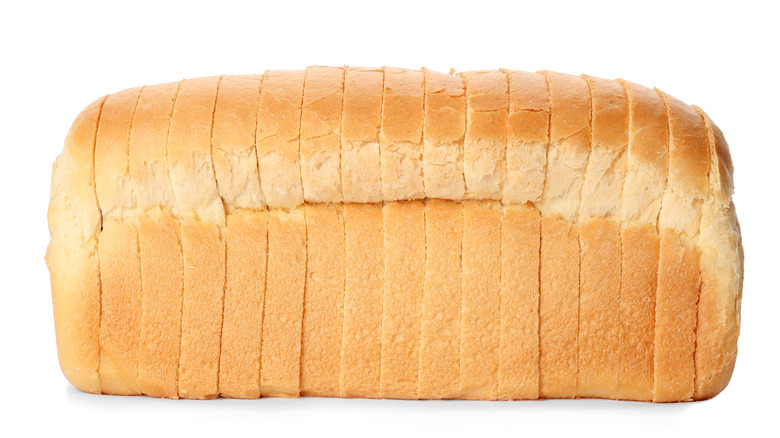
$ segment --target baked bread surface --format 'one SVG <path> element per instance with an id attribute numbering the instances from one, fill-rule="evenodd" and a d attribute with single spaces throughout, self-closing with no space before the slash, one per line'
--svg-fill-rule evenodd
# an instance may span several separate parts
<path id="1" fill-rule="evenodd" d="M 503 70 L 443 74 L 425 69 L 313 67 L 300 71 L 269 71 L 261 75 L 207 77 L 125 90 L 94 101 L 76 118 L 53 169 L 49 219 L 51 241 L 45 258 L 50 271 L 59 360 L 64 375 L 75 386 L 85 392 L 177 398 L 308 396 L 422 399 L 473 399 L 602 398 L 665 402 L 707 399 L 724 390 L 736 361 L 743 270 L 741 238 L 733 203 L 733 166 L 723 134 L 702 110 L 657 90 L 629 82 L 545 71 L 537 73 Z"/>

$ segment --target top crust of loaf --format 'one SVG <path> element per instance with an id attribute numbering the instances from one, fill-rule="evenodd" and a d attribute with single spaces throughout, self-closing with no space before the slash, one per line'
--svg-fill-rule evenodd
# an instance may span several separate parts
<path id="1" fill-rule="evenodd" d="M 240 209 L 294 208 L 304 203 L 379 202 L 413 199 L 498 200 L 506 204 L 532 203 L 546 215 L 555 215 L 573 223 L 585 217 L 615 217 L 622 222 L 657 225 L 666 191 L 673 194 L 680 209 L 702 202 L 708 191 L 707 177 L 711 171 L 721 180 L 714 195 L 724 200 L 731 198 L 733 165 L 727 147 L 715 141 L 719 162 L 710 170 L 706 134 L 696 109 L 666 94 L 631 82 L 545 71 L 537 73 L 506 70 L 465 72 L 454 75 L 421 70 L 322 67 L 313 66 L 304 71 L 270 71 L 262 75 L 208 77 L 127 90 L 108 96 L 103 120 L 97 133 L 95 186 L 103 217 L 116 217 L 162 205 L 177 217 L 191 215 L 220 224 L 226 211 Z M 135 193 L 127 180 L 131 175 L 150 187 L 148 193 Z M 160 122 L 169 110 L 172 115 L 169 126 Z M 670 122 L 679 134 L 670 138 Z M 672 228 L 694 232 L 692 226 Z M 680 146 L 670 152 L 671 140 Z M 682 212 L 666 209 L 671 216 Z M 714 126 L 715 137 L 723 134 Z"/>

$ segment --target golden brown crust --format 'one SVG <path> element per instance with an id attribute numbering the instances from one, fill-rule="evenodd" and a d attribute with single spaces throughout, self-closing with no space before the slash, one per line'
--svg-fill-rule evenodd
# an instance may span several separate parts
<path id="1" fill-rule="evenodd" d="M 470 199 L 501 200 L 502 191 L 506 172 L 506 161 L 507 123 L 509 102 L 508 91 L 508 81 L 505 74 L 499 71 L 478 71 L 459 74 L 466 86 L 466 131 L 464 141 L 464 174 L 467 192 L 466 197 Z"/>
<path id="2" fill-rule="evenodd" d="M 417 398 L 420 353 L 421 307 L 425 269 L 425 204 L 419 200 L 405 202 L 385 203 L 383 208 L 384 246 L 384 281 L 380 377 L 380 396 L 384 398 L 394 398 L 411 399 Z"/>
<path id="3" fill-rule="evenodd" d="M 344 204 L 345 246 L 346 251 L 343 331 L 340 370 L 340 397 L 361 397 L 374 398 L 379 397 L 381 345 L 381 337 L 384 273 L 383 263 L 384 253 L 382 206 L 373 204 Z"/>
<path id="4" fill-rule="evenodd" d="M 539 276 L 541 227 L 539 210 L 529 205 L 505 206 L 503 215 L 501 256 L 502 264 L 501 273 L 500 338 L 497 399 L 535 399 L 539 397 Z"/>
<path id="5" fill-rule="evenodd" d="M 306 77 L 304 83 L 303 101 L 301 111 L 300 155 L 301 165 L 301 177 L 305 202 L 338 202 L 342 201 L 341 178 L 341 128 L 345 70 L 341 68 L 311 66 L 306 69 Z"/>
<path id="6" fill-rule="evenodd" d="M 254 399 L 260 396 L 259 384 L 261 343 L 266 277 L 268 241 L 268 212 L 238 211 L 227 216 L 227 225 L 225 234 L 226 260 L 224 305 L 219 364 L 219 396 Z"/>
<path id="7" fill-rule="evenodd" d="M 433 198 L 461 200 L 465 193 L 465 182 L 463 172 L 463 144 L 466 127 L 466 113 L 465 86 L 461 78 L 453 75 L 447 75 L 423 69 L 425 76 L 425 110 L 423 140 L 423 174 L 426 198 Z"/>
<path id="8" fill-rule="evenodd" d="M 449 201 L 432 199 L 427 202 L 425 213 L 426 250 L 424 288 L 422 300 L 422 315 L 420 341 L 420 355 L 418 395 L 419 399 L 450 399 L 457 398 L 459 394 L 460 318 L 460 309 L 462 285 L 461 274 L 461 264 L 463 225 L 463 208 L 460 203 Z"/>
<path id="9" fill-rule="evenodd" d="M 301 395 L 339 397 L 339 381 L 343 318 L 345 269 L 345 245 L 343 208 L 338 205 L 306 205 L 307 254 L 307 271 L 302 330 L 301 373 Z"/>
<path id="10" fill-rule="evenodd" d="M 460 399 L 495 399 L 497 394 L 499 357 L 501 270 L 501 229 L 502 215 L 500 205 L 495 203 L 469 201 L 463 203 L 462 290 L 460 363 Z"/>
<path id="11" fill-rule="evenodd" d="M 265 396 L 298 397 L 300 388 L 300 355 L 307 252 L 305 209 L 301 207 L 290 211 L 274 210 L 269 213 L 268 234 L 268 270 L 265 294 L 262 336 L 260 379 L 260 395 Z"/>

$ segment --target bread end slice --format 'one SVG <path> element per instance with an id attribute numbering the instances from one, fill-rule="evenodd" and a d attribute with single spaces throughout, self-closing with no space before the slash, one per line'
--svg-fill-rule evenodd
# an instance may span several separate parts
<path id="1" fill-rule="evenodd" d="M 68 381 L 81 391 L 100 394 L 101 389 L 98 374 L 99 351 L 98 346 L 100 285 L 96 237 L 99 232 L 102 218 L 97 202 L 94 186 L 94 150 L 96 130 L 102 107 L 106 97 L 102 97 L 86 107 L 75 120 L 66 138 L 64 150 L 54 163 L 48 217 L 51 240 L 44 258 L 50 272 L 57 344 L 60 367 Z"/>

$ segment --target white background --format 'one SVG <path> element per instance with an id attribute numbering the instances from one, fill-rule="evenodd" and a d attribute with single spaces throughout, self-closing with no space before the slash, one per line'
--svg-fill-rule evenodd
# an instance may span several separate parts
<path id="1" fill-rule="evenodd" d="M 6 392 L 0 400 L 0 427 L 4 431 L 126 436 L 231 433 L 272 436 L 296 432 L 326 436 L 431 434 L 473 435 L 482 431 L 509 436 L 540 432 L 554 436 L 657 435 L 668 431 L 680 435 L 756 432 L 766 425 L 773 434 L 778 392 L 778 310 L 780 291 L 777 280 L 779 239 L 777 230 L 780 99 L 778 72 L 778 8 L 771 2 L 693 3 L 656 1 L 641 5 L 632 2 L 560 4 L 485 1 L 427 3 L 398 1 L 308 5 L 279 1 L 253 5 L 231 2 L 166 4 L 161 0 L 120 3 L 4 2 L 0 9 L 1 146 L 0 275 L 0 387 Z M 527 70 L 546 69 L 626 79 L 663 90 L 687 102 L 701 105 L 723 130 L 731 146 L 736 169 L 736 206 L 742 226 L 746 256 L 742 328 L 736 369 L 729 388 L 708 402 L 667 405 L 592 400 L 529 402 L 421 402 L 317 399 L 195 402 L 87 395 L 77 391 L 64 380 L 57 363 L 48 273 L 42 259 L 49 239 L 46 220 L 51 164 L 60 151 L 69 125 L 84 106 L 103 94 L 125 88 L 205 75 L 261 73 L 266 69 L 303 69 L 309 64 L 420 67 L 442 71 L 505 68 Z"/>

